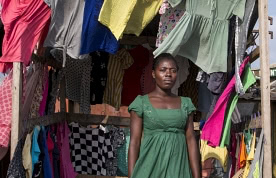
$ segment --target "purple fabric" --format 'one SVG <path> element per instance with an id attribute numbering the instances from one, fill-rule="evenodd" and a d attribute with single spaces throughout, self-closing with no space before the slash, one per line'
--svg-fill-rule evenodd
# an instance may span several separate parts
<path id="1" fill-rule="evenodd" d="M 235 79 L 235 75 L 228 84 L 216 104 L 215 108 L 213 112 L 206 122 L 203 128 L 202 132 L 201 139 L 208 141 L 208 145 L 209 145 L 214 147 L 219 146 L 223 128 L 224 121 L 224 117 L 226 112 L 227 104 L 231 95 L 231 94 L 235 87 L 236 77 Z M 247 57 L 244 61 L 242 65 L 240 66 L 240 70 L 239 74 L 241 75 L 244 70 L 246 65 L 249 61 L 249 57 Z"/>
<path id="2" fill-rule="evenodd" d="M 70 131 L 66 122 L 62 122 L 58 127 L 57 140 L 58 138 L 58 146 L 60 153 L 60 178 L 74 178 L 78 175 L 77 174 L 74 170 L 71 160 L 69 144 L 69 137 Z"/>

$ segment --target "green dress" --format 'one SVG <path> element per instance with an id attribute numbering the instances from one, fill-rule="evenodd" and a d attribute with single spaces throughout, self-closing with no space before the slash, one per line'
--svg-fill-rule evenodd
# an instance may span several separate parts
<path id="1" fill-rule="evenodd" d="M 132 174 L 132 178 L 192 178 L 189 162 L 185 134 L 185 127 L 188 116 L 195 108 L 190 99 L 191 98 L 181 97 L 181 109 L 157 109 L 152 106 L 148 97 L 148 95 L 142 96 L 138 95 L 136 98 L 128 108 L 129 111 L 135 111 L 139 117 L 143 118 L 143 125 L 144 135 L 140 149 L 139 157 L 136 163 Z"/>

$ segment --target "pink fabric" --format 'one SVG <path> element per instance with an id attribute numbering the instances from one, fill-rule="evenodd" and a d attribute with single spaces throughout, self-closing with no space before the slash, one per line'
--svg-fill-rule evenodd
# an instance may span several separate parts
<path id="1" fill-rule="evenodd" d="M 3 147 L 8 147 L 9 143 L 11 126 L 12 108 L 12 77 L 13 75 L 12 70 L 6 78 L 5 78 L 0 87 L 0 146 Z"/>
<path id="2" fill-rule="evenodd" d="M 78 175 L 77 174 L 74 170 L 70 157 L 69 138 L 70 131 L 66 122 L 64 122 L 60 124 L 59 123 L 57 136 L 59 151 L 60 149 L 60 178 L 74 178 Z"/>
<path id="3" fill-rule="evenodd" d="M 45 4 L 43 0 L 26 0 L 22 1 L 16 0 L 1 0 L 2 10 L 1 16 L 5 31 L 5 35 L 3 40 L 2 51 L 3 55 L 0 59 L 0 72 L 5 72 L 7 69 L 12 67 L 11 62 L 23 62 L 25 65 L 29 64 L 32 52 L 38 40 L 39 40 L 40 34 L 47 22 L 51 15 L 49 7 Z"/>
<path id="4" fill-rule="evenodd" d="M 206 140 L 208 141 L 208 145 L 212 146 L 214 147 L 219 146 L 224 122 L 224 117 L 226 112 L 227 104 L 231 94 L 235 87 L 235 83 L 236 79 L 234 75 L 233 77 L 225 89 L 217 102 L 213 112 L 206 122 L 202 130 L 201 139 Z M 247 57 L 244 61 L 240 68 L 240 74 L 239 72 L 240 76 L 244 70 L 246 65 L 249 61 L 249 57 Z"/>
<path id="5" fill-rule="evenodd" d="M 39 112 L 40 116 L 43 116 L 44 114 L 47 102 L 48 92 L 49 83 L 48 76 L 48 71 L 47 66 L 45 70 L 46 70 L 46 71 L 44 75 L 46 77 L 44 77 L 46 81 L 45 85 L 44 86 L 43 96 L 42 100 L 40 104 Z"/>

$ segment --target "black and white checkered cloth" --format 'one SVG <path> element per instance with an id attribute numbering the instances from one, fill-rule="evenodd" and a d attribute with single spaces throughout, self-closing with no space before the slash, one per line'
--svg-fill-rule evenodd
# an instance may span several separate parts
<path id="1" fill-rule="evenodd" d="M 97 128 L 90 128 L 82 127 L 77 123 L 69 123 L 69 127 L 71 131 L 70 136 L 70 144 L 72 159 L 72 163 L 74 168 L 77 173 L 82 174 L 99 175 L 106 176 L 106 168 L 105 163 L 107 158 L 114 158 L 114 153 L 109 134 L 107 129 L 101 125 Z"/>

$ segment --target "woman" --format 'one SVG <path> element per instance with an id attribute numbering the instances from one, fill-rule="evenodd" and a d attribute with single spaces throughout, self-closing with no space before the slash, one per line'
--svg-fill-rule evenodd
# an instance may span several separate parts
<path id="1" fill-rule="evenodd" d="M 137 97 L 128 108 L 131 116 L 131 123 L 130 130 L 131 130 L 129 151 L 128 156 L 128 167 L 129 177 L 134 178 L 200 178 L 200 172 L 199 151 L 194 134 L 193 119 L 192 112 L 195 108 L 189 98 L 177 96 L 171 93 L 171 89 L 176 81 L 178 68 L 176 61 L 170 54 L 164 53 L 154 59 L 153 66 L 152 75 L 156 82 L 156 89 L 147 95 Z M 144 132 L 142 143 L 141 144 L 142 132 Z"/>

